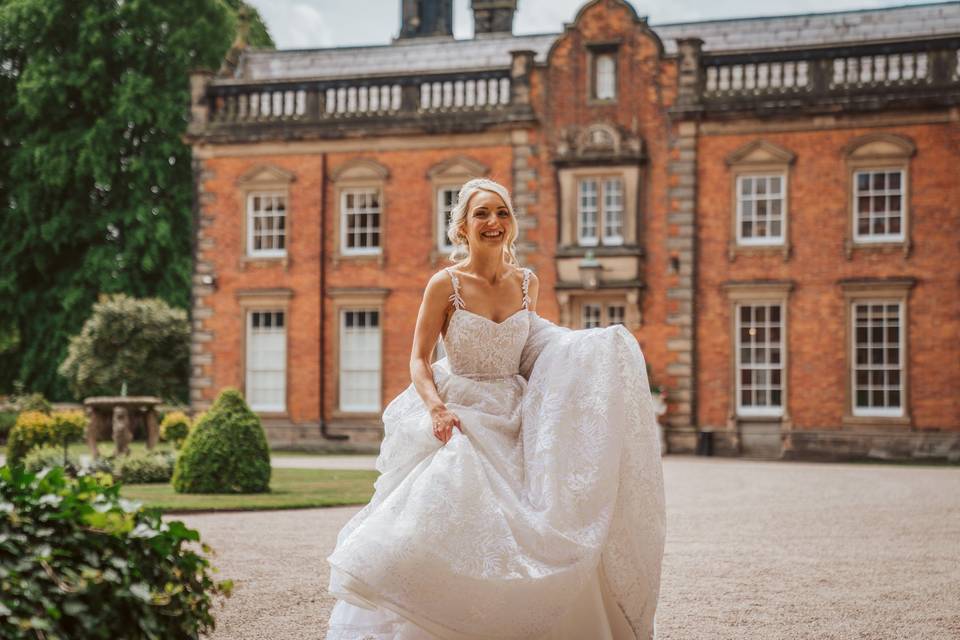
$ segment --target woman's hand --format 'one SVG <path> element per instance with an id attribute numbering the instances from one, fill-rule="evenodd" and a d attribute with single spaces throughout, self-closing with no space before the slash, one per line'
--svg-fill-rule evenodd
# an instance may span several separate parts
<path id="1" fill-rule="evenodd" d="M 459 417 L 444 406 L 431 410 L 431 414 L 433 426 L 433 435 L 445 444 L 452 436 L 452 428 L 457 427 L 462 433 L 462 429 Z"/>

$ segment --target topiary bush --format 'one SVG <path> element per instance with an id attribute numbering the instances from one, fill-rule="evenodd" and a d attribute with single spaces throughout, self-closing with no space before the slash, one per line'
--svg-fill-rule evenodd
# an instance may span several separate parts
<path id="1" fill-rule="evenodd" d="M 213 581 L 208 559 L 190 548 L 197 543 L 204 554 L 212 550 L 200 541 L 199 534 L 179 521 L 164 522 L 158 509 L 143 509 L 140 503 L 120 498 L 119 487 L 106 477 L 85 475 L 70 480 L 61 467 L 30 474 L 21 467 L 0 467 L 0 573 L 3 577 L 3 599 L 0 603 L 0 637 L 11 640 L 69 640 L 147 639 L 192 640 L 216 628 L 211 610 L 215 597 L 232 595 L 232 580 Z"/>
<path id="2" fill-rule="evenodd" d="M 23 465 L 26 470 L 31 472 L 36 473 L 47 467 L 51 467 L 60 466 L 64 467 L 68 474 L 75 477 L 81 467 L 81 463 L 78 457 L 68 454 L 65 459 L 64 449 L 55 445 L 45 445 L 31 450 L 23 459 Z"/>
<path id="3" fill-rule="evenodd" d="M 176 458 L 171 452 L 149 452 L 122 456 L 114 461 L 113 470 L 113 475 L 116 480 L 130 484 L 155 483 L 166 483 L 171 480 Z"/>
<path id="4" fill-rule="evenodd" d="M 238 390 L 230 388 L 222 391 L 211 408 L 194 424 L 177 459 L 172 480 L 174 489 L 180 493 L 255 493 L 268 491 L 271 472 L 269 449 L 259 417 L 251 411 Z"/>
<path id="5" fill-rule="evenodd" d="M 175 449 L 180 449 L 188 434 L 190 429 L 190 419 L 185 413 L 178 411 L 174 411 L 165 415 L 160 425 L 160 439 L 164 442 L 168 442 L 172 443 Z"/>
<path id="6" fill-rule="evenodd" d="M 16 464 L 21 462 L 25 456 L 32 448 L 55 443 L 53 432 L 53 419 L 47 414 L 37 411 L 25 411 L 20 413 L 14 426 L 11 430 L 7 441 L 6 458 L 8 464 Z"/>
<path id="7" fill-rule="evenodd" d="M 28 452 L 37 446 L 56 445 L 66 449 L 71 443 L 82 439 L 88 420 L 83 411 L 73 411 L 59 411 L 49 415 L 38 411 L 25 411 L 20 413 L 7 439 L 7 461 L 12 464 L 21 462 Z"/>
<path id="8" fill-rule="evenodd" d="M 80 410 L 67 410 L 63 411 L 57 411 L 51 414 L 52 423 L 52 437 L 55 443 L 65 448 L 70 444 L 82 440 L 89 421 L 85 413 Z"/>

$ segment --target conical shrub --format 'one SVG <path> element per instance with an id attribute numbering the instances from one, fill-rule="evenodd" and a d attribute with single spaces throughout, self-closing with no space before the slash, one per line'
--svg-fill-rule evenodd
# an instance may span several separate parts
<path id="1" fill-rule="evenodd" d="M 180 493 L 255 493 L 268 491 L 271 472 L 269 449 L 264 431 L 259 418 L 248 406 L 238 390 L 229 388 L 222 391 L 210 409 L 202 415 L 190 431 L 179 453 L 172 478 L 173 488 Z"/>

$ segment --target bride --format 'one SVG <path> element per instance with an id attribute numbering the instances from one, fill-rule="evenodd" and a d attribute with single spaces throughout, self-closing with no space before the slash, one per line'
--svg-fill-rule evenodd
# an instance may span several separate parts
<path id="1" fill-rule="evenodd" d="M 466 258 L 437 273 L 428 281 L 417 320 L 410 366 L 412 382 L 383 412 L 384 438 L 376 464 L 379 475 L 372 500 L 343 527 L 330 557 L 329 592 L 338 598 L 329 621 L 327 640 L 521 640 L 636 640 L 653 638 L 665 529 L 663 486 L 659 438 L 642 354 L 634 336 L 623 325 L 581 330 L 562 328 L 536 315 L 539 282 L 531 271 L 518 265 L 513 248 L 518 229 L 507 189 L 488 179 L 475 179 L 462 186 L 448 233 L 456 248 L 450 259 Z M 441 334 L 446 358 L 430 363 L 433 348 Z"/>

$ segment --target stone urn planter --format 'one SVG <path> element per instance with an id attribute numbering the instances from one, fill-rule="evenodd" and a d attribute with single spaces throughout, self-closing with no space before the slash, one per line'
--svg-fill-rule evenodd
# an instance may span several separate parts
<path id="1" fill-rule="evenodd" d="M 156 447 L 159 439 L 159 427 L 155 407 L 162 402 L 161 398 L 149 396 L 123 396 L 107 397 L 88 397 L 83 402 L 90 419 L 86 434 L 86 440 L 93 459 L 98 457 L 97 441 L 101 435 L 110 434 L 115 446 L 116 455 L 126 455 L 129 451 L 129 445 L 132 440 L 135 426 L 141 425 L 147 436 L 146 447 L 151 450 Z"/>
<path id="2" fill-rule="evenodd" d="M 664 393 L 660 391 L 651 391 L 654 411 L 656 416 L 660 433 L 661 453 L 666 455 L 667 451 L 667 446 L 666 431 L 664 425 L 660 422 L 660 417 L 666 413 L 667 408 Z"/>

